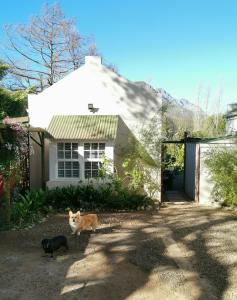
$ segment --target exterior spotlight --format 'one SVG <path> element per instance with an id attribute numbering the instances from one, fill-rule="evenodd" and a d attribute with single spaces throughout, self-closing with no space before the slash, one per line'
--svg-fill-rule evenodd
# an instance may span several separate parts
<path id="1" fill-rule="evenodd" d="M 100 108 L 95 108 L 93 105 L 93 103 L 89 103 L 88 106 L 89 111 L 93 113 L 97 112 L 99 109 Z"/>

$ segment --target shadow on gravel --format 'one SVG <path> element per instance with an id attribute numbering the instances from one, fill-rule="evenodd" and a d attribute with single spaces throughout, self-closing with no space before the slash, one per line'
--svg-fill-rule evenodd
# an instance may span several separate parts
<path id="1" fill-rule="evenodd" d="M 166 246 L 159 225 L 164 225 L 157 213 L 147 212 L 135 213 L 99 214 L 100 227 L 95 234 L 90 231 L 83 231 L 80 236 L 71 236 L 67 218 L 63 216 L 56 216 L 30 230 L 0 233 L 0 239 L 5 242 L 0 246 L 0 299 L 18 299 L 24 296 L 25 299 L 42 299 L 46 294 L 48 299 L 94 299 L 98 300 L 125 299 L 142 289 L 149 281 L 151 273 L 155 275 L 162 283 L 172 287 L 172 278 L 178 275 L 177 285 L 172 288 L 179 290 L 179 285 L 183 284 L 182 271 L 173 259 L 168 256 Z M 160 213 L 173 234 L 173 239 L 184 244 L 188 249 L 193 251 L 192 264 L 201 278 L 206 278 L 215 289 L 217 294 L 211 299 L 222 299 L 229 283 L 229 271 L 232 266 L 220 262 L 210 251 L 211 235 L 210 231 L 216 226 L 221 226 L 230 222 L 236 221 L 237 217 L 230 216 L 226 214 L 213 215 L 213 211 L 204 210 L 195 208 L 195 214 L 192 207 L 186 208 L 182 206 L 174 211 L 171 207 L 162 209 Z M 58 252 L 53 259 L 42 258 L 43 253 L 39 243 L 43 237 L 51 237 L 58 234 L 65 234 L 68 239 L 70 250 L 65 256 Z M 208 300 L 205 288 L 199 286 L 200 294 L 196 300 Z M 217 243 L 216 248 L 218 253 L 224 252 L 226 248 Z M 197 287 L 199 283 L 190 278 Z M 217 238 L 213 237 L 214 243 Z M 233 245 L 230 250 L 234 250 Z"/>
<path id="2" fill-rule="evenodd" d="M 152 213 L 125 213 L 121 214 L 105 214 L 98 217 L 103 219 L 102 224 L 106 224 L 108 219 L 114 224 L 112 227 L 99 229 L 94 236 L 95 241 L 91 241 L 93 247 L 100 250 L 94 252 L 95 256 L 98 252 L 102 260 L 99 269 L 95 267 L 79 277 L 75 276 L 65 281 L 65 285 L 70 289 L 70 285 L 73 289 L 65 293 L 60 292 L 60 299 L 94 299 L 98 300 L 113 299 L 125 299 L 134 292 L 144 286 L 149 279 L 149 275 L 154 268 L 163 260 L 164 250 L 164 245 L 161 240 L 156 240 L 154 236 L 154 230 L 150 233 L 144 232 L 144 229 L 154 228 L 154 225 L 148 223 L 152 218 Z M 137 223 L 135 226 L 129 226 L 129 221 Z M 167 258 L 166 264 L 173 264 Z M 84 266 L 87 267 L 87 261 Z"/>
<path id="3" fill-rule="evenodd" d="M 188 249 L 193 251 L 192 260 L 193 269 L 198 272 L 200 278 L 206 278 L 216 291 L 214 299 L 223 299 L 223 296 L 229 285 L 229 273 L 234 266 L 215 259 L 217 257 L 228 255 L 228 250 L 233 253 L 235 252 L 235 246 L 230 242 L 230 248 L 226 247 L 226 243 L 231 240 L 231 233 L 227 231 L 218 238 L 214 234 L 218 232 L 220 234 L 221 227 L 224 226 L 230 222 L 237 222 L 237 216 L 230 215 L 224 211 L 204 208 L 193 207 L 183 208 L 175 208 L 181 212 L 177 214 L 173 207 L 167 212 L 165 208 L 162 213 L 167 224 L 172 231 L 172 236 L 175 241 L 183 243 Z M 207 292 L 202 289 L 202 293 L 197 300 L 207 300 Z"/>

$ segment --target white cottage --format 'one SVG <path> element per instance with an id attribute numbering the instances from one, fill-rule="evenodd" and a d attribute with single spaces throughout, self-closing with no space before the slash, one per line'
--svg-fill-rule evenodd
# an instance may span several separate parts
<path id="1" fill-rule="evenodd" d="M 48 188 L 70 184 L 77 184 L 79 180 L 96 177 L 98 173 L 98 169 L 104 156 L 110 160 L 110 170 L 112 174 L 116 168 L 119 172 L 121 161 L 116 153 L 116 148 L 127 145 L 130 135 L 138 136 L 139 132 L 151 119 L 161 106 L 161 100 L 153 88 L 142 82 L 133 82 L 128 80 L 112 71 L 102 64 L 100 57 L 92 56 L 86 56 L 84 65 L 39 94 L 28 96 L 28 109 L 30 125 L 36 127 L 45 128 L 47 132 L 47 138 L 44 157 L 45 163 L 45 176 Z M 35 146 L 35 154 L 31 161 L 31 187 L 38 187 L 40 181 L 39 162 L 36 158 L 40 152 Z M 158 135 L 161 129 L 157 128 Z"/>

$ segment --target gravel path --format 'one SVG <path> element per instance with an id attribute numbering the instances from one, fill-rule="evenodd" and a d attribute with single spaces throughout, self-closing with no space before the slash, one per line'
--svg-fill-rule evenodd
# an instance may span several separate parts
<path id="1" fill-rule="evenodd" d="M 231 300 L 237 300 L 237 213 L 223 210 L 224 209 L 214 209 L 197 206 L 196 204 L 188 205 L 172 205 L 168 205 L 160 211 L 160 215 L 168 226 L 172 233 L 172 238 L 176 241 L 176 245 L 180 248 L 181 252 L 185 252 L 186 256 L 188 257 L 193 269 L 206 284 L 210 286 L 216 299 Z M 198 299 L 206 299 L 207 290 L 203 290 Z"/>
<path id="2" fill-rule="evenodd" d="M 96 233 L 85 231 L 78 237 L 71 236 L 67 216 L 63 214 L 52 217 L 30 229 L 10 232 L 0 232 L 0 299 L 31 299 L 89 299 L 104 300 L 131 299 L 147 300 L 152 299 L 173 300 L 211 300 L 216 299 L 237 300 L 237 285 L 235 281 L 237 270 L 237 238 L 236 234 L 237 218 L 236 214 L 217 210 L 210 210 L 191 205 L 168 205 L 157 213 L 147 212 L 135 213 L 99 214 L 100 226 Z M 60 250 L 54 258 L 42 257 L 43 253 L 40 244 L 42 238 L 51 237 L 62 233 L 67 236 L 70 248 L 67 254 Z"/>

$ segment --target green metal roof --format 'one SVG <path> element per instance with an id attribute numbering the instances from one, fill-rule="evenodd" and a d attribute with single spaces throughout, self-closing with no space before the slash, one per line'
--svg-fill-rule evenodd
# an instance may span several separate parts
<path id="1" fill-rule="evenodd" d="M 65 139 L 88 140 L 114 140 L 116 137 L 118 120 L 118 116 L 112 115 L 58 115 L 53 117 L 51 121 L 47 130 L 51 137 L 55 139 Z"/>

